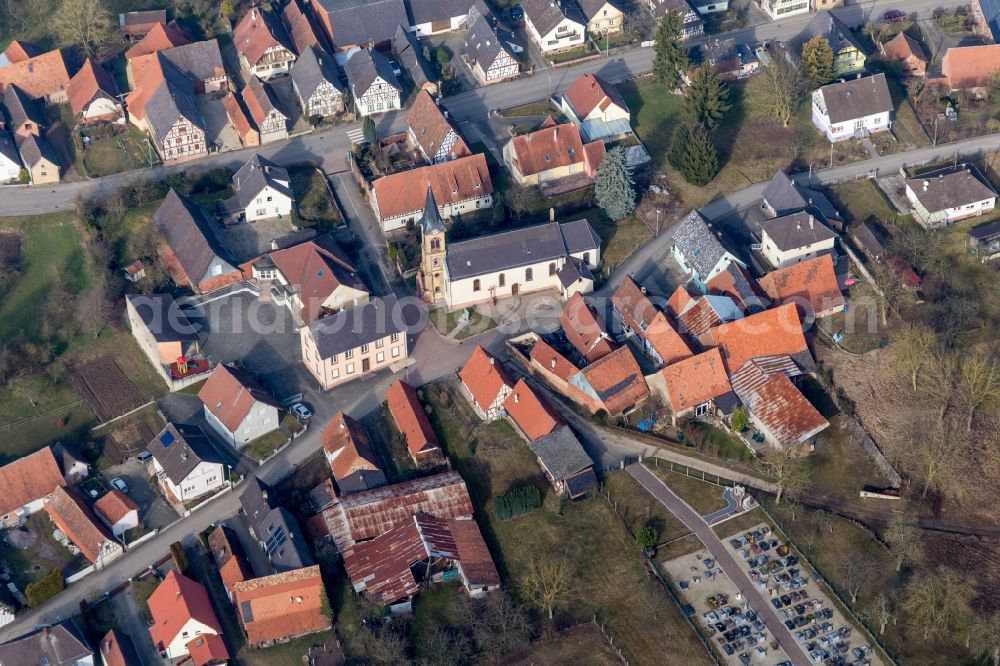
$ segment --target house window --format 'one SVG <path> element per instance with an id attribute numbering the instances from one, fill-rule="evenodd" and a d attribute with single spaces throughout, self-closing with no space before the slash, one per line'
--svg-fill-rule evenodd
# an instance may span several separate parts
<path id="1" fill-rule="evenodd" d="M 478 293 L 481 289 L 481 284 L 479 279 L 475 279 L 473 282 L 473 291 Z"/>
<path id="2" fill-rule="evenodd" d="M 431 250 L 436 251 L 440 249 L 440 239 L 436 238 L 435 238 L 431 240 L 430 245 Z"/>
<path id="3" fill-rule="evenodd" d="M 330 362 L 332 363 L 336 363 L 337 361 L 337 354 L 335 354 L 330 357 Z"/>
<path id="4" fill-rule="evenodd" d="M 377 350 L 383 347 L 384 343 L 384 339 L 380 339 L 375 342 L 375 346 Z"/>
<path id="5" fill-rule="evenodd" d="M 533 279 L 533 269 L 529 267 L 525 271 L 525 281 L 530 283 Z"/>
<path id="6" fill-rule="evenodd" d="M 363 344 L 361 347 L 361 353 L 367 353 L 369 350 L 369 345 L 367 344 Z"/>
<path id="7" fill-rule="evenodd" d="M 354 352 L 353 348 L 345 352 L 345 359 L 349 359 L 353 358 Z"/>
<path id="8" fill-rule="evenodd" d="M 346 373 L 349 374 L 353 374 L 354 372 L 354 364 L 352 363 L 348 363 L 346 367 Z"/>
<path id="9" fill-rule="evenodd" d="M 587 252 L 583 254 L 583 262 L 588 265 L 590 264 L 590 256 L 589 252 Z"/>
<path id="10" fill-rule="evenodd" d="M 553 277 L 556 273 L 556 264 L 553 262 L 549 264 L 549 275 Z"/>
<path id="11" fill-rule="evenodd" d="M 498 277 L 498 283 L 499 287 L 505 287 L 505 275 L 501 272 Z"/>
<path id="12" fill-rule="evenodd" d="M 378 352 L 376 355 L 376 363 L 380 363 L 384 362 L 384 352 Z"/>
<path id="13" fill-rule="evenodd" d="M 710 403 L 706 402 L 699 405 L 695 408 L 695 416 L 700 417 L 706 415 L 709 411 L 709 407 Z"/>
<path id="14" fill-rule="evenodd" d="M 394 347 L 392 348 L 392 352 L 391 354 L 393 358 L 396 358 L 400 356 L 400 348 L 398 347 Z"/>
<path id="15" fill-rule="evenodd" d="M 392 343 L 396 343 L 397 342 L 399 338 L 399 334 L 397 333 L 392 333 L 390 339 Z"/>

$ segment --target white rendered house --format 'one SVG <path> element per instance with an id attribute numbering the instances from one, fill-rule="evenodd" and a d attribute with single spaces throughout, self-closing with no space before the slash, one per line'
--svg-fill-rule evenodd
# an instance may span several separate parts
<path id="1" fill-rule="evenodd" d="M 854 137 L 866 136 L 874 132 L 891 129 L 894 108 L 884 74 L 878 75 L 831 84 L 820 88 L 812 93 L 812 122 L 832 143 Z"/>

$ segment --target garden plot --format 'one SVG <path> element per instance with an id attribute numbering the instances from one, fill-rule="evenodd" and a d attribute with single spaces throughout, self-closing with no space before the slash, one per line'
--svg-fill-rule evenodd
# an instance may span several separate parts
<path id="1" fill-rule="evenodd" d="M 147 400 L 122 371 L 116 362 L 110 357 L 104 357 L 74 368 L 72 373 L 74 385 L 100 421 L 104 422 L 122 415 L 144 404 Z"/>

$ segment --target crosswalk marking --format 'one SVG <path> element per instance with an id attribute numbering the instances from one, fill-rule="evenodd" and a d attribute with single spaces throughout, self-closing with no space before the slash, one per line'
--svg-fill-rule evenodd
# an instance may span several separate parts
<path id="1" fill-rule="evenodd" d="M 356 129 L 346 130 L 345 134 L 351 142 L 355 144 L 359 144 L 366 143 L 363 130 L 362 128 L 354 128 Z"/>

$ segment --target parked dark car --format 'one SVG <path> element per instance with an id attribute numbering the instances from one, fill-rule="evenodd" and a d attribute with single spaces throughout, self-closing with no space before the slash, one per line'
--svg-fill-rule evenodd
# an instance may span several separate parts
<path id="1" fill-rule="evenodd" d="M 896 23 L 901 22 L 906 19 L 907 16 L 906 13 L 900 10 L 889 10 L 882 15 L 882 21 L 888 23 Z"/>
<path id="2" fill-rule="evenodd" d="M 517 5 L 515 5 L 510 8 L 510 14 L 511 20 L 514 25 L 518 25 L 523 21 L 524 17 L 524 12 L 523 8 Z"/>

